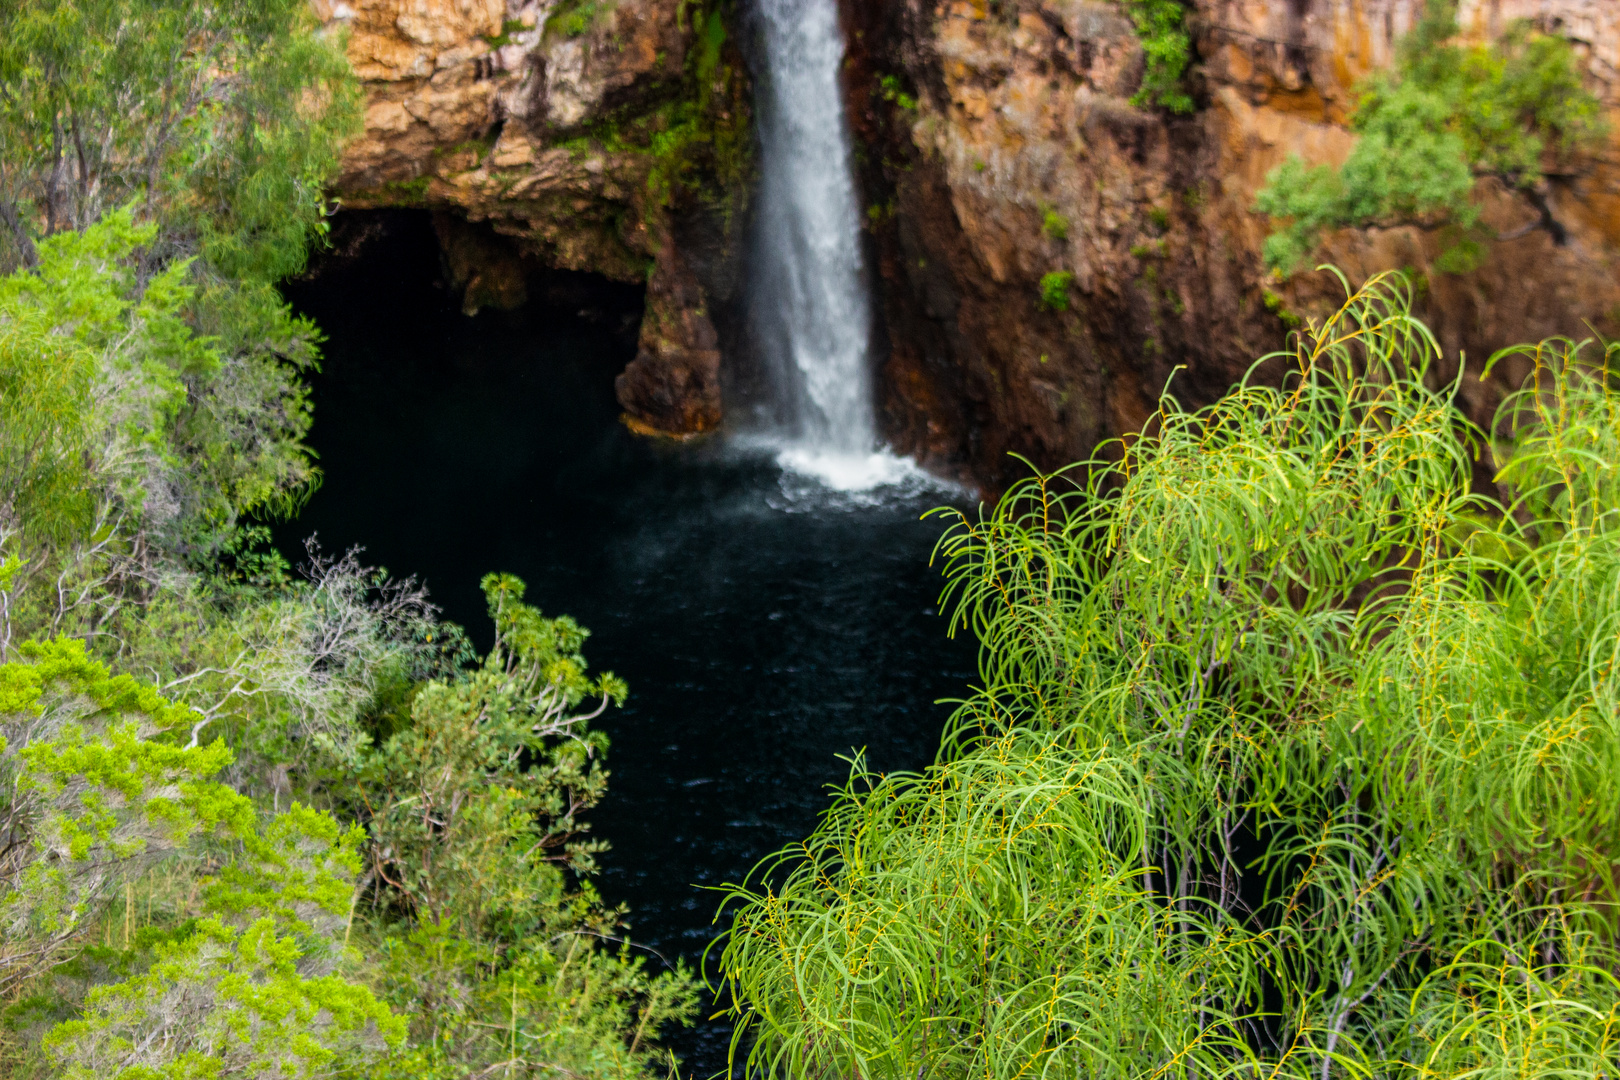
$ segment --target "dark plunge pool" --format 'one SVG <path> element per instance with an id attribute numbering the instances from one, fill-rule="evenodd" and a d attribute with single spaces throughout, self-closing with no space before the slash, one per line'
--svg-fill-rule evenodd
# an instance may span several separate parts
<path id="1" fill-rule="evenodd" d="M 288 287 L 289 298 L 328 334 L 323 372 L 313 379 L 316 420 L 312 438 L 327 479 L 300 518 L 278 531 L 284 548 L 314 532 L 328 551 L 363 544 L 368 562 L 424 579 L 444 611 L 486 646 L 489 634 L 477 582 L 489 570 L 511 571 L 529 582 L 529 599 L 549 614 L 570 613 L 594 633 L 585 650 L 594 669 L 613 669 L 631 684 L 630 702 L 598 722 L 612 738 L 610 797 L 592 814 L 596 834 L 612 842 L 598 886 L 609 903 L 629 903 L 633 938 L 669 957 L 697 958 L 713 934 L 717 895 L 699 888 L 739 880 L 761 857 L 808 832 L 848 766 L 838 758 L 862 747 L 878 770 L 916 769 L 931 761 L 948 708 L 935 700 L 960 696 L 973 676 L 973 647 L 964 639 L 949 641 L 934 605 L 942 581 L 927 563 L 941 525 L 918 516 L 945 498 L 937 493 L 862 506 L 817 497 L 784 477 L 772 460 L 716 440 L 678 445 L 638 439 L 619 424 L 612 379 L 635 352 L 636 296 L 579 280 L 552 278 L 523 311 L 464 317 L 438 280 L 438 256 L 426 217 L 399 215 L 352 258 L 330 260 L 320 275 Z M 703 1078 L 724 1068 L 729 1028 L 707 1023 L 671 1040 L 690 1072 Z"/>

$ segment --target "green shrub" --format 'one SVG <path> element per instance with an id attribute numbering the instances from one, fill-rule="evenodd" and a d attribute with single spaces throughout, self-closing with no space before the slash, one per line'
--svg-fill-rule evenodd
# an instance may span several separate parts
<path id="1" fill-rule="evenodd" d="M 512 42 L 515 35 L 523 32 L 528 27 L 521 19 L 504 19 L 500 34 L 485 39 L 487 44 L 492 48 L 500 48 Z"/>
<path id="2" fill-rule="evenodd" d="M 90 448 L 93 465 L 166 466 L 172 493 L 146 501 L 146 553 L 210 552 L 244 512 L 290 510 L 317 476 L 300 440 L 308 425 L 307 403 L 297 373 L 317 358 L 314 328 L 289 312 L 275 283 L 303 269 L 307 251 L 325 232 L 326 189 L 346 139 L 360 128 L 362 93 L 336 39 L 324 34 L 303 0 L 248 0 L 232 4 L 179 5 L 163 0 L 15 0 L 0 9 L 0 255 L 0 268 L 9 273 L 3 334 L 21 325 L 13 300 L 34 305 L 45 291 L 114 293 L 117 300 L 71 316 L 110 342 L 117 326 L 134 327 L 144 350 L 98 350 L 103 363 L 91 391 L 103 418 L 133 406 L 142 437 L 109 456 L 105 442 Z M 135 381 L 168 378 L 168 390 L 143 402 L 113 369 L 121 364 Z M 145 311 L 160 309 L 164 342 L 147 341 Z M 46 249 L 105 226 L 73 254 Z"/>
<path id="3" fill-rule="evenodd" d="M 1070 227 L 1070 222 L 1068 218 L 1052 207 L 1045 207 L 1043 213 L 1042 233 L 1049 238 L 1060 242 L 1067 239 Z"/>
<path id="4" fill-rule="evenodd" d="M 1044 310 L 1060 312 L 1068 311 L 1070 304 L 1069 291 L 1073 284 L 1074 275 L 1067 271 L 1054 271 L 1042 276 L 1039 285 L 1039 305 Z"/>
<path id="5" fill-rule="evenodd" d="M 918 103 L 915 97 L 904 92 L 899 77 L 894 75 L 885 75 L 880 82 L 882 96 L 885 101 L 895 104 L 904 111 L 917 111 Z"/>
<path id="6" fill-rule="evenodd" d="M 266 332 L 288 331 L 287 359 L 269 350 L 279 339 L 261 339 L 240 353 L 230 349 L 232 335 L 198 334 L 195 321 L 205 293 L 191 260 L 157 261 L 143 283 L 136 268 L 162 244 L 159 222 L 136 224 L 133 206 L 106 214 L 82 231 L 62 231 L 33 244 L 33 266 L 0 278 L 0 527 L 0 547 L 24 560 L 10 590 L 18 602 L 0 605 L 0 633 L 86 632 L 111 617 L 122 597 L 113 570 L 130 571 L 127 545 L 138 530 L 144 539 L 137 549 L 150 568 L 186 548 L 208 550 L 223 542 L 234 521 L 253 510 L 274 512 L 294 504 L 318 477 L 301 438 L 309 424 L 308 403 L 295 362 L 310 359 L 309 332 L 278 307 Z M 40 585 L 65 574 L 89 590 L 57 595 Z"/>
<path id="7" fill-rule="evenodd" d="M 1146 58 L 1142 83 L 1131 102 L 1139 106 L 1157 106 L 1173 113 L 1192 113 L 1195 104 L 1186 92 L 1182 78 L 1191 61 L 1192 41 L 1185 27 L 1186 11 L 1181 0 L 1127 0 L 1127 8 L 1134 22 Z"/>
<path id="8" fill-rule="evenodd" d="M 872 774 L 859 759 L 812 837 L 767 861 L 728 897 L 734 919 L 720 963 L 749 1076 L 1032 1077 L 1611 1076 L 1620 1008 L 1613 777 L 1620 766 L 1620 667 L 1613 663 L 1620 594 L 1620 404 L 1606 366 L 1620 355 L 1558 340 L 1522 351 L 1535 371 L 1487 433 L 1470 429 L 1453 407 L 1460 380 L 1439 384 L 1435 340 L 1409 313 L 1403 279 L 1385 274 L 1359 292 L 1330 320 L 1296 336 L 1281 386 L 1247 379 L 1215 406 L 1189 413 L 1170 396 L 1143 429 L 1074 467 L 1017 484 L 992 510 L 947 513 L 945 609 L 979 638 L 982 686 L 950 720 L 937 763 L 920 774 Z M 1496 471 L 1502 502 L 1478 491 L 1479 455 Z"/>
<path id="9" fill-rule="evenodd" d="M 1537 225 L 1562 235 L 1538 189 L 1543 180 L 1542 159 L 1566 160 L 1572 152 L 1599 139 L 1603 129 L 1599 102 L 1583 88 L 1572 50 L 1564 39 L 1516 25 L 1489 47 L 1456 44 L 1455 6 L 1448 0 L 1431 0 L 1428 15 L 1401 43 L 1393 69 L 1373 75 L 1361 87 L 1351 126 L 1361 136 L 1343 167 L 1308 167 L 1296 155 L 1271 173 L 1254 207 L 1283 225 L 1264 243 L 1266 265 L 1287 274 L 1304 264 L 1326 230 L 1349 226 L 1416 224 L 1442 227 L 1445 244 L 1437 266 L 1445 272 L 1467 272 L 1481 265 L 1491 235 L 1481 225 L 1472 194 L 1478 178 L 1494 177 L 1529 200 L 1540 215 Z"/>
<path id="10" fill-rule="evenodd" d="M 628 692 L 612 674 L 590 676 L 580 650 L 589 633 L 568 617 L 549 619 L 523 601 L 524 583 L 510 575 L 490 575 L 482 581 L 497 639 L 480 666 L 459 679 L 429 681 L 414 695 L 408 724 L 364 757 L 357 775 L 359 795 L 370 811 L 370 850 L 380 908 L 410 915 L 406 926 L 374 928 L 372 979 L 380 995 L 410 1021 L 415 1043 L 377 1075 L 447 1080 L 518 1063 L 583 1077 L 631 1078 L 668 1061 L 653 1043 L 662 1027 L 688 1021 L 696 1008 L 696 987 L 684 969 L 652 976 L 628 951 L 602 949 L 623 912 L 604 908 L 587 882 L 602 844 L 588 840 L 582 815 L 605 794 L 605 737 L 587 723 Z"/>
<path id="11" fill-rule="evenodd" d="M 612 0 L 564 0 L 551 13 L 546 24 L 547 31 L 553 29 L 569 38 L 584 36 L 614 7 Z"/>
<path id="12" fill-rule="evenodd" d="M 204 912 L 165 937 L 145 971 L 89 990 L 80 1017 L 54 1027 L 43 1046 L 64 1077 L 187 1075 L 200 1061 L 231 1072 L 251 1067 L 300 1072 L 338 1060 L 360 1065 L 403 1036 L 403 1025 L 363 987 L 331 973 L 341 951 L 333 939 L 350 907 L 359 829 L 344 829 L 328 815 L 295 804 L 279 815 L 260 815 L 250 800 L 215 779 L 232 756 L 223 743 L 196 744 L 200 715 L 126 675 L 114 676 L 76 639 L 21 643 L 18 662 L 0 666 L 0 811 L 14 826 L 0 866 L 0 905 L 9 929 L 0 952 L 0 991 L 12 991 L 85 946 L 109 894 L 144 871 L 179 854 L 212 855 L 221 862 L 195 884 Z"/>

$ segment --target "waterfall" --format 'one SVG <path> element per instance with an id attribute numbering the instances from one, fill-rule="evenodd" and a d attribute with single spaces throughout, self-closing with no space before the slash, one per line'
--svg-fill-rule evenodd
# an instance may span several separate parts
<path id="1" fill-rule="evenodd" d="M 854 179 L 851 140 L 839 83 L 844 50 L 835 0 L 757 0 L 765 67 L 759 102 L 762 171 L 752 311 L 775 391 L 783 466 L 815 477 L 828 486 L 848 490 L 892 483 L 911 466 L 880 449 L 875 423 L 871 361 L 871 315 L 861 249 L 860 210 Z"/>

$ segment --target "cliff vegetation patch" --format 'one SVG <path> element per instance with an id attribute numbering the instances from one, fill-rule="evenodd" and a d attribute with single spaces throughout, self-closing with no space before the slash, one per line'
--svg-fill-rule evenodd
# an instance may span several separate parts
<path id="1" fill-rule="evenodd" d="M 595 152 L 644 154 L 649 162 L 642 206 L 643 221 L 651 226 L 682 192 L 718 201 L 728 213 L 735 211 L 753 167 L 753 144 L 747 108 L 738 98 L 739 72 L 726 62 L 727 10 L 718 1 L 706 7 L 695 3 L 682 7 L 682 18 L 690 18 L 695 32 L 693 46 L 688 53 L 679 96 L 652 109 L 629 108 L 592 125 L 587 131 L 562 144 L 577 156 Z"/>
<path id="2" fill-rule="evenodd" d="M 1584 86 L 1573 51 L 1566 40 L 1519 23 L 1488 46 L 1459 44 L 1454 1 L 1433 0 L 1425 19 L 1401 42 L 1394 67 L 1369 78 L 1361 88 L 1351 124 L 1360 137 L 1345 165 L 1308 167 L 1297 155 L 1272 172 L 1254 207 L 1281 225 L 1264 243 L 1266 265 L 1286 275 L 1303 266 L 1325 232 L 1334 228 L 1409 225 L 1440 233 L 1443 245 L 1437 269 L 1458 274 L 1479 267 L 1496 235 L 1482 223 L 1475 184 L 1490 178 L 1524 199 L 1536 216 L 1514 235 L 1541 228 L 1562 244 L 1566 231 L 1553 215 L 1546 189 L 1549 173 L 1569 169 L 1577 152 L 1600 141 L 1605 126 L 1598 101 Z"/>
<path id="3" fill-rule="evenodd" d="M 1070 293 L 1074 280 L 1073 273 L 1064 269 L 1046 273 L 1041 279 L 1039 285 L 1039 305 L 1043 311 L 1064 312 L 1070 308 Z"/>
<path id="4" fill-rule="evenodd" d="M 544 29 L 548 32 L 571 38 L 584 36 L 611 13 L 615 5 L 614 0 L 564 0 L 552 11 Z"/>
<path id="5" fill-rule="evenodd" d="M 1182 81 L 1192 58 L 1192 41 L 1185 24 L 1186 10 L 1181 0 L 1127 0 L 1127 8 L 1136 28 L 1144 54 L 1144 72 L 1141 86 L 1131 100 L 1133 104 L 1144 107 L 1159 107 L 1173 113 L 1191 113 L 1196 108 Z"/>

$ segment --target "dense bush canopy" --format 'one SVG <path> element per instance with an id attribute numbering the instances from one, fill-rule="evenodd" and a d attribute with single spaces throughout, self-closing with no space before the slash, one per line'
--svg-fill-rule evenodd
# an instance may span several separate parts
<path id="1" fill-rule="evenodd" d="M 311 417 L 305 382 L 320 336 L 276 291 L 326 232 L 325 192 L 362 100 L 338 37 L 321 30 L 305 0 L 18 0 L 0 5 L 0 1075 L 151 1080 L 568 1075 L 613 1080 L 669 1067 L 658 1033 L 693 1013 L 693 982 L 683 971 L 651 971 L 618 936 L 622 914 L 597 898 L 585 815 L 605 792 L 605 741 L 588 723 L 628 692 L 620 680 L 587 672 L 584 628 L 523 604 L 523 582 L 493 574 L 486 583 L 498 644 L 482 664 L 417 586 L 311 544 L 298 572 L 268 544 L 264 518 L 294 509 L 320 478 L 304 439 Z"/>
<path id="2" fill-rule="evenodd" d="M 879 1077 L 1612 1076 L 1620 1065 L 1620 802 L 1613 787 L 1620 772 L 1620 413 L 1602 347 L 1555 340 L 1525 350 L 1534 372 L 1489 432 L 1470 428 L 1431 371 L 1438 352 L 1398 278 L 1381 277 L 1354 294 L 1333 317 L 1299 335 L 1282 386 L 1247 380 L 1215 406 L 1189 414 L 1169 398 L 1144 430 L 1073 468 L 1024 482 L 979 520 L 959 515 L 942 542 L 951 612 L 980 638 L 982 689 L 958 708 L 938 764 L 921 775 L 872 776 L 859 761 L 818 831 L 731 894 L 736 920 L 720 960 L 751 1075 Z"/>

